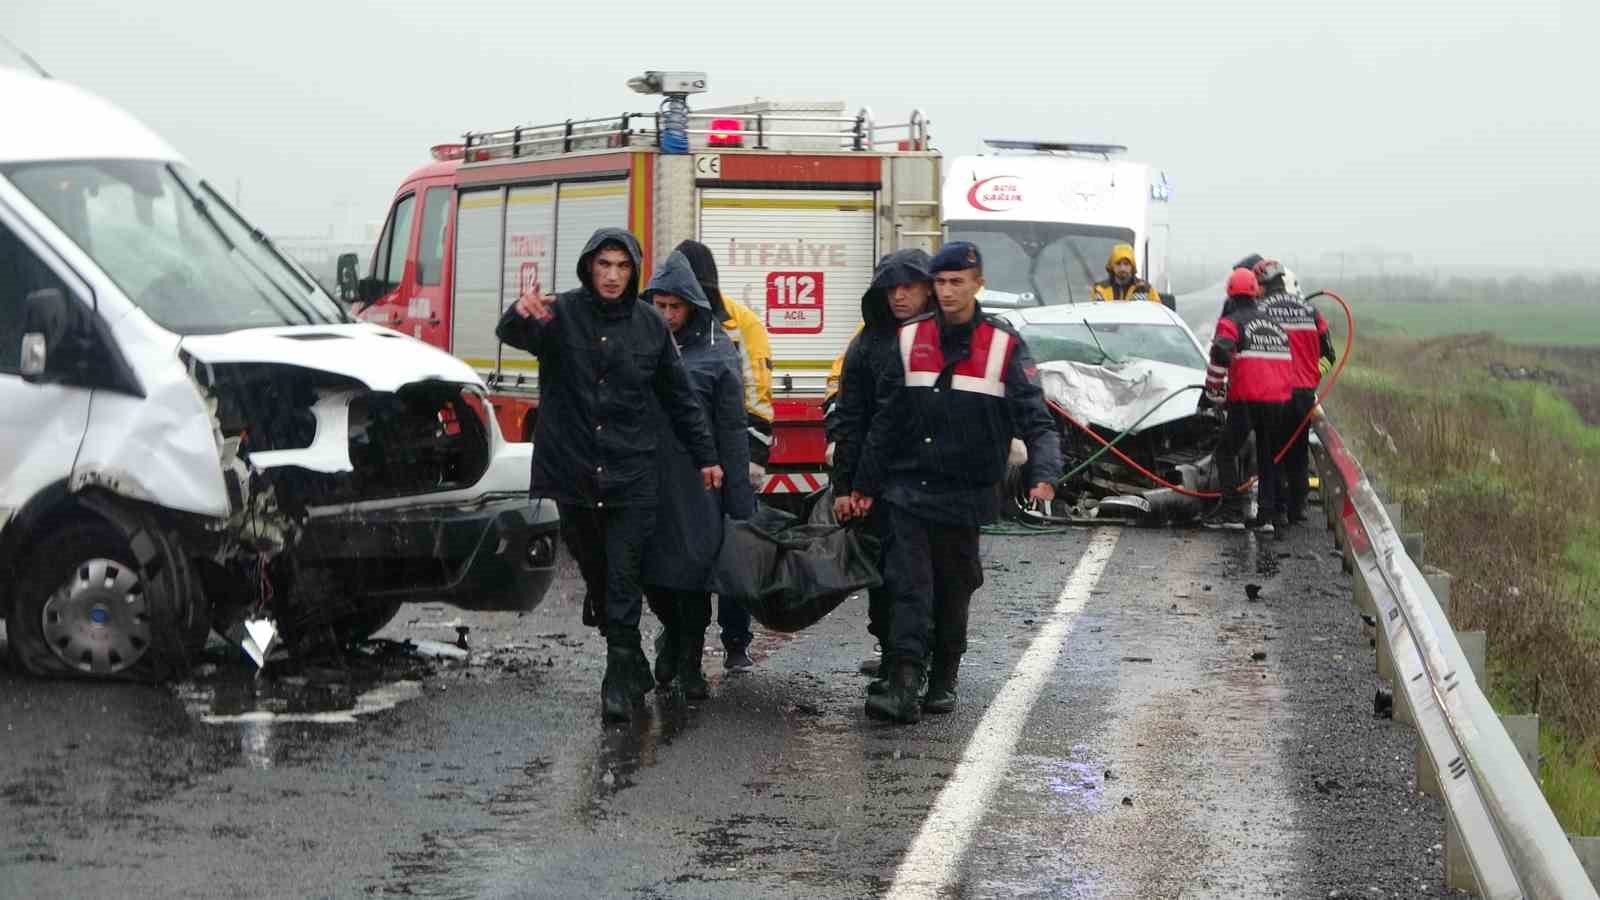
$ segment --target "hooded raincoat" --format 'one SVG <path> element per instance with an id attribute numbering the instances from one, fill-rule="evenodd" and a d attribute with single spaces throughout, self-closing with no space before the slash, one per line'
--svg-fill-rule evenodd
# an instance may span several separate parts
<path id="1" fill-rule="evenodd" d="M 741 368 L 751 462 L 763 467 L 767 466 L 773 439 L 772 356 L 770 336 L 760 316 L 720 292 L 718 268 L 710 249 L 698 241 L 684 240 L 674 249 L 685 256 L 713 312 L 734 344 Z"/>
<path id="2" fill-rule="evenodd" d="M 754 495 L 749 478 L 749 448 L 746 433 L 744 395 L 738 352 L 725 334 L 685 255 L 675 250 L 650 281 L 644 295 L 647 301 L 659 292 L 676 296 L 690 303 L 693 315 L 675 335 L 694 400 L 706 413 L 724 476 L 721 492 L 705 491 L 697 464 L 682 441 L 669 435 L 663 439 L 655 460 L 660 489 L 654 533 L 647 540 L 641 581 L 647 586 L 694 592 L 705 591 L 721 545 L 724 515 L 741 520 L 754 513 Z"/>
<path id="3" fill-rule="evenodd" d="M 1113 248 L 1106 263 L 1107 279 L 1095 283 L 1092 290 L 1092 296 L 1095 301 L 1141 301 L 1162 302 L 1159 292 L 1147 282 L 1137 277 L 1137 260 L 1132 246 L 1127 244 L 1118 244 Z M 1114 273 L 1114 265 L 1120 261 L 1125 261 L 1134 266 L 1134 274 L 1126 284 L 1118 284 Z"/>
<path id="4" fill-rule="evenodd" d="M 621 228 L 601 228 L 592 235 L 577 263 L 580 286 L 557 296 L 552 305 L 553 316 L 546 321 L 520 317 L 514 306 L 506 310 L 495 332 L 501 340 L 539 358 L 541 403 L 534 441 L 531 493 L 564 504 L 593 508 L 654 504 L 657 499 L 657 455 L 670 430 L 697 468 L 715 465 L 719 457 L 703 406 L 697 402 L 682 361 L 662 316 L 637 297 L 636 281 L 631 281 L 623 298 L 612 303 L 604 300 L 592 289 L 591 260 L 606 243 L 622 247 L 638 266 L 642 255 L 634 236 Z"/>
<path id="5" fill-rule="evenodd" d="M 875 269 L 872 283 L 861 299 L 862 328 L 848 345 L 839 368 L 838 390 L 831 404 L 827 404 L 826 428 L 828 439 L 835 444 L 831 482 L 835 496 L 846 496 L 853 488 L 854 477 L 872 417 L 878 380 L 893 363 L 898 352 L 898 324 L 888 304 L 888 293 L 894 287 L 916 281 L 931 281 L 929 256 L 921 250 L 909 249 L 886 255 Z"/>

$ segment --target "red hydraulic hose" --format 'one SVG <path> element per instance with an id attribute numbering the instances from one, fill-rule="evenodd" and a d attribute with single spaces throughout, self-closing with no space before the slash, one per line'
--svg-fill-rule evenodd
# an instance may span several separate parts
<path id="1" fill-rule="evenodd" d="M 1348 303 L 1336 292 L 1323 290 L 1306 297 L 1308 301 L 1324 295 L 1331 297 L 1342 306 L 1347 320 L 1347 334 L 1344 352 L 1317 398 L 1317 403 L 1301 421 L 1284 446 L 1274 457 L 1274 461 L 1281 461 L 1315 415 L 1322 401 L 1331 394 L 1350 357 L 1354 342 L 1354 324 L 1353 313 Z M 1087 426 L 1076 419 L 1057 403 L 1046 401 L 1053 411 L 1105 447 L 1120 460 L 1156 484 L 1181 495 L 1199 499 L 1220 499 L 1224 494 L 1220 491 L 1192 491 L 1170 482 L 1150 471 Z M 1258 478 L 1252 477 L 1234 489 L 1233 493 L 1246 493 Z"/>

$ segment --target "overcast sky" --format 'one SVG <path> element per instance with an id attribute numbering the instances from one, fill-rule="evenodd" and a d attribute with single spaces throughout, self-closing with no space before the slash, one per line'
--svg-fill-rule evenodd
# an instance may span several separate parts
<path id="1" fill-rule="evenodd" d="M 3 0 L 0 30 L 57 75 L 110 98 L 163 134 L 225 192 L 240 184 L 244 211 L 274 234 L 324 233 L 331 223 L 380 220 L 401 178 L 427 158 L 427 148 L 468 130 L 652 108 L 625 88 L 625 78 L 646 68 L 704 68 L 714 89 L 699 105 L 739 102 L 754 96 L 842 100 L 897 121 L 914 106 L 931 115 L 935 142 L 949 156 L 977 151 L 982 136 L 1073 138 L 1127 143 L 1131 158 L 1163 166 L 1175 185 L 1173 255 L 1177 260 L 1229 260 L 1252 249 L 1310 260 L 1322 253 L 1376 246 L 1413 252 L 1425 265 L 1485 264 L 1600 269 L 1600 109 L 1598 105 L 1600 1 L 1558 0 L 1483 3 L 1352 0 L 1307 4 L 1251 0 L 1212 2 L 1006 2 L 919 4 L 822 0 L 670 3 L 376 3 L 287 0 L 249 4 L 188 0 Z"/>

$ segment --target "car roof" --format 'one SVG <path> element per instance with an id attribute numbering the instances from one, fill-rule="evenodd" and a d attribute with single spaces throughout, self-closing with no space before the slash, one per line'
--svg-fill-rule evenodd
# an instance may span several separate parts
<path id="1" fill-rule="evenodd" d="M 1053 324 L 1080 323 L 1086 320 L 1091 323 L 1124 324 L 1183 324 L 1181 318 L 1161 304 L 1144 301 L 1131 302 L 1098 302 L 1041 306 L 1004 310 L 998 314 L 1017 324 Z"/>
<path id="2" fill-rule="evenodd" d="M 182 162 L 183 158 L 167 142 L 130 115 L 104 99 L 66 82 L 12 69 L 0 68 L 0 163 L 77 159 L 146 159 Z"/>

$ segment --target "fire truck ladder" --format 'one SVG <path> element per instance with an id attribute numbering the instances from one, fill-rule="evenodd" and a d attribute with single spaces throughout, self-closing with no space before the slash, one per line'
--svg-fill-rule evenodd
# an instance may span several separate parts
<path id="1" fill-rule="evenodd" d="M 869 108 L 862 108 L 855 116 L 827 115 L 840 111 L 841 104 L 782 104 L 759 101 L 741 108 L 690 113 L 687 132 L 695 149 L 803 149 L 861 151 L 888 149 L 923 151 L 930 149 L 927 117 L 916 109 L 904 123 L 877 123 Z M 557 155 L 571 152 L 635 146 L 661 146 L 661 113 L 624 113 L 612 116 L 465 133 L 462 154 L 467 163 Z M 781 105 L 782 110 L 761 109 Z"/>

